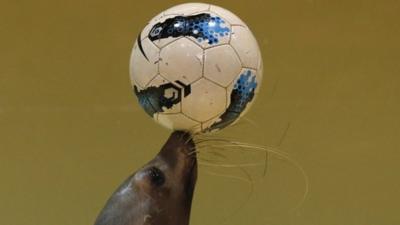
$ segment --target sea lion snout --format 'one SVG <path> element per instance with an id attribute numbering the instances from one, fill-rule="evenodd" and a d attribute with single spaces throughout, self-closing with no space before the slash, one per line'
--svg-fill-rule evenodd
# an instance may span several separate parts
<path id="1" fill-rule="evenodd" d="M 154 159 L 149 162 L 127 179 L 114 193 L 110 198 L 96 220 L 95 225 L 143 225 L 147 224 L 158 225 L 187 225 L 189 221 L 192 198 L 197 178 L 197 165 L 195 151 L 195 145 L 190 134 L 180 131 L 174 131 Z"/>
<path id="2" fill-rule="evenodd" d="M 190 182 L 194 182 L 197 176 L 197 164 L 195 152 L 195 145 L 190 134 L 182 131 L 175 131 L 170 136 L 156 157 L 135 173 L 134 178 L 137 185 L 150 189 L 149 191 L 153 191 L 157 189 L 156 187 L 165 186 L 177 186 L 180 188 L 191 188 L 186 186 L 190 186 Z"/>
<path id="3" fill-rule="evenodd" d="M 178 189 L 182 189 L 183 197 L 191 200 L 194 189 L 194 187 L 197 177 L 197 164 L 195 146 L 194 142 L 192 138 L 191 134 L 181 131 L 176 131 L 171 134 L 169 138 L 157 156 L 154 160 L 154 163 L 159 165 L 159 168 L 166 174 L 169 179 L 167 182 L 174 186 L 177 186 Z"/>
<path id="4" fill-rule="evenodd" d="M 172 154 L 173 156 L 177 156 L 174 154 L 183 154 L 187 156 L 190 154 L 192 154 L 195 149 L 195 145 L 192 139 L 192 137 L 189 133 L 182 131 L 176 131 L 171 134 L 169 138 L 163 147 L 160 152 L 160 154 Z"/>

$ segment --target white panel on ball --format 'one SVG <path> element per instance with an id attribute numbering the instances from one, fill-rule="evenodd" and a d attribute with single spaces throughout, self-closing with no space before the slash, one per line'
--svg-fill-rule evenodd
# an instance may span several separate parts
<path id="1" fill-rule="evenodd" d="M 226 100 L 225 88 L 221 87 L 214 83 L 206 79 L 203 78 L 198 81 L 192 84 L 192 93 L 182 100 L 182 112 L 189 117 L 197 121 L 203 122 L 220 114 L 225 110 Z"/>
<path id="2" fill-rule="evenodd" d="M 159 49 L 147 38 L 141 41 L 142 47 L 146 49 L 146 58 L 139 49 L 138 39 L 135 44 L 131 55 L 130 64 L 130 76 L 132 81 L 142 88 L 146 87 L 150 80 L 152 80 L 158 73 L 158 67 Z"/>
<path id="3" fill-rule="evenodd" d="M 156 118 L 157 121 L 164 126 L 169 129 L 178 130 L 188 130 L 192 131 L 197 132 L 201 130 L 201 125 L 200 123 L 189 118 L 181 113 L 173 114 L 165 114 L 159 113 Z"/>
<path id="4" fill-rule="evenodd" d="M 168 45 L 161 50 L 160 57 L 160 73 L 168 79 L 172 81 L 178 80 L 186 84 L 192 83 L 202 77 L 203 63 L 203 50 L 193 42 L 185 38 L 180 38 L 180 39 Z"/>
<path id="5" fill-rule="evenodd" d="M 248 67 L 250 68 L 257 69 L 259 65 L 260 55 L 259 48 L 256 40 L 249 29 L 245 27 L 241 26 L 232 26 L 232 35 L 230 43 L 232 46 L 237 52 L 242 62 L 244 67 Z"/>
<path id="6" fill-rule="evenodd" d="M 240 72 L 242 67 L 241 62 L 237 55 L 233 49 L 230 45 L 222 45 L 205 50 L 205 57 L 204 76 L 208 79 L 213 81 L 224 87 L 226 87 L 237 77 Z"/>

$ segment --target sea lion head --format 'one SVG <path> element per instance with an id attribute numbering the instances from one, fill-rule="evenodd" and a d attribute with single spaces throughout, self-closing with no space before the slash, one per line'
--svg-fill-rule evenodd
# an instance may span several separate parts
<path id="1" fill-rule="evenodd" d="M 180 131 L 175 131 L 171 135 L 156 157 L 128 178 L 114 193 L 110 198 L 96 220 L 95 225 L 162 225 L 185 225 L 189 223 L 191 204 L 197 176 L 197 164 L 194 152 L 195 146 L 190 134 Z"/>

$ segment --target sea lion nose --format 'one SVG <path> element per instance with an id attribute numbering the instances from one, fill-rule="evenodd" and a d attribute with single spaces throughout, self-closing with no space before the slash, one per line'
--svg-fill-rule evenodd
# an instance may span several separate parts
<path id="1" fill-rule="evenodd" d="M 167 141 L 162 148 L 159 154 L 160 158 L 161 157 L 172 166 L 176 165 L 176 162 L 181 159 L 184 158 L 193 152 L 195 148 L 195 145 L 192 139 L 192 137 L 190 133 L 183 131 L 174 131 L 170 136 Z"/>
<path id="2" fill-rule="evenodd" d="M 187 132 L 183 131 L 174 131 L 170 136 L 165 145 L 163 146 L 168 147 L 170 147 L 174 149 L 180 149 L 184 151 L 189 151 L 194 148 L 194 142 L 193 142 L 191 134 Z"/>
<path id="3" fill-rule="evenodd" d="M 192 137 L 190 133 L 183 131 L 175 131 L 170 135 L 170 139 L 173 139 L 179 142 L 186 143 L 192 139 Z"/>

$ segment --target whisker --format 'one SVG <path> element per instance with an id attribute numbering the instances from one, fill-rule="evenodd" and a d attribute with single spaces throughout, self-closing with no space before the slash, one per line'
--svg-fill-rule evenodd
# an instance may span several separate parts
<path id="1" fill-rule="evenodd" d="M 216 138 L 200 139 L 197 138 L 198 141 L 195 141 L 195 144 L 200 144 L 206 142 L 214 142 L 212 141 L 219 142 L 229 142 L 229 140 L 228 139 Z"/>
<path id="2" fill-rule="evenodd" d="M 272 147 L 267 147 L 256 145 L 249 144 L 237 142 L 230 142 L 233 144 L 226 144 L 212 145 L 208 145 L 208 147 L 242 147 L 247 150 L 249 151 L 262 152 L 270 152 L 275 154 L 284 158 L 288 158 L 288 154 L 281 151 L 274 150 Z M 199 147 L 201 147 L 200 145 Z"/>
<path id="3" fill-rule="evenodd" d="M 265 177 L 268 169 L 268 161 L 269 157 L 268 152 L 265 152 L 265 162 L 264 166 L 265 164 L 263 172 L 263 177 Z"/>
<path id="4" fill-rule="evenodd" d="M 227 159 L 227 157 L 226 156 L 222 154 L 217 151 L 212 151 L 214 150 L 210 149 L 211 150 L 206 152 L 209 153 L 215 156 L 220 158 Z M 205 148 L 202 149 L 207 150 Z"/>
<path id="5" fill-rule="evenodd" d="M 190 133 L 189 132 L 190 137 L 185 141 L 185 144 L 187 144 L 191 141 L 193 140 L 194 142 L 194 135 Z"/>
<path id="6" fill-rule="evenodd" d="M 200 154 L 200 151 L 195 149 L 187 153 L 187 156 L 195 156 L 196 154 Z"/>
<path id="7" fill-rule="evenodd" d="M 243 116 L 244 117 L 240 117 L 245 121 L 246 121 L 250 124 L 255 127 L 258 127 L 258 124 L 251 119 L 247 117 Z"/>
<path id="8" fill-rule="evenodd" d="M 289 154 L 278 150 L 277 147 L 268 147 L 260 145 L 246 143 L 220 138 L 211 137 L 207 135 L 203 134 L 196 136 L 195 143 L 197 145 L 199 150 L 203 151 L 207 148 L 212 148 L 221 150 L 226 151 L 232 151 L 237 150 L 259 152 L 265 152 L 265 159 L 264 163 L 253 163 L 231 164 L 220 164 L 201 162 L 201 164 L 207 166 L 229 168 L 252 167 L 264 165 L 263 176 L 264 178 L 266 174 L 268 169 L 269 152 L 279 159 L 283 159 L 286 160 L 296 168 L 300 171 L 304 181 L 304 192 L 302 197 L 300 201 L 291 210 L 297 210 L 305 201 L 308 195 L 309 191 L 309 179 L 303 167 L 295 160 L 291 158 Z M 283 136 L 278 142 L 278 146 L 281 145 L 291 125 L 292 124 L 288 123 Z"/>
<path id="9" fill-rule="evenodd" d="M 233 211 L 225 220 L 224 223 L 227 223 L 229 218 L 230 218 L 234 215 L 237 215 L 238 213 L 245 205 L 250 199 L 250 198 L 254 192 L 254 184 L 252 179 L 249 173 L 244 168 L 240 167 L 239 167 L 240 169 L 243 173 L 248 179 L 250 187 L 250 189 L 245 200 L 234 210 Z"/>
<path id="10" fill-rule="evenodd" d="M 243 167 L 251 167 L 264 166 L 264 163 L 248 163 L 230 164 L 217 164 L 213 163 L 201 162 L 199 161 L 199 165 L 202 165 L 214 167 L 234 168 Z M 203 160 L 208 161 L 202 158 L 197 158 L 200 160 Z"/>
<path id="11" fill-rule="evenodd" d="M 242 147 L 241 151 L 242 150 L 249 151 L 262 152 L 266 152 L 265 163 L 263 164 L 259 163 L 237 164 L 208 164 L 208 166 L 217 166 L 229 168 L 237 167 L 238 166 L 251 167 L 265 165 L 263 173 L 264 177 L 267 171 L 268 153 L 272 153 L 279 158 L 287 160 L 289 162 L 296 168 L 300 171 L 304 180 L 304 192 L 302 197 L 298 204 L 290 210 L 297 210 L 305 201 L 308 195 L 309 189 L 309 179 L 303 167 L 298 163 L 294 160 L 286 153 L 262 146 L 258 145 L 244 143 L 238 142 L 231 142 L 232 144 L 208 145 L 206 146 L 220 149 L 225 150 L 227 149 L 223 147 Z M 234 148 L 228 150 L 234 150 Z"/>
<path id="12" fill-rule="evenodd" d="M 254 192 L 254 183 L 249 173 L 243 168 L 237 165 L 236 164 L 236 168 L 239 168 L 242 173 L 244 174 L 246 178 L 240 177 L 241 176 L 236 176 L 221 174 L 213 172 L 208 171 L 206 170 L 205 172 L 211 175 L 227 178 L 238 180 L 246 183 L 249 184 L 249 191 L 248 191 L 246 199 L 235 209 L 234 209 L 231 214 L 224 219 L 223 223 L 226 223 L 228 220 L 230 218 L 243 208 L 245 205 L 247 203 Z"/>

